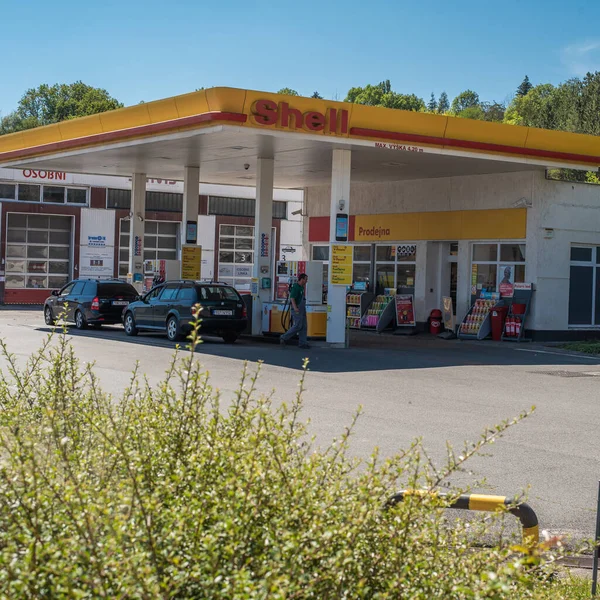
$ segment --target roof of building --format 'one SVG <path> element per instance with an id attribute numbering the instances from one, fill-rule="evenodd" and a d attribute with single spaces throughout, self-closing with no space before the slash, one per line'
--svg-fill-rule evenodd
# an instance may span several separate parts
<path id="1" fill-rule="evenodd" d="M 227 156 L 220 150 L 222 160 L 236 157 L 235 150 L 249 150 L 262 156 L 287 150 L 299 151 L 305 146 L 326 142 L 329 147 L 358 146 L 409 153 L 442 153 L 448 156 L 486 158 L 501 162 L 521 163 L 521 167 L 507 170 L 553 166 L 596 167 L 600 165 L 600 137 L 429 114 L 308 98 L 285 96 L 256 91 L 220 87 L 200 91 L 7 135 L 0 136 L 0 164 L 6 166 L 37 166 L 84 172 L 120 174 L 119 165 L 125 155 L 123 148 L 131 155 L 132 149 L 150 142 L 162 142 L 154 150 L 154 158 L 188 163 L 211 144 L 193 145 L 189 141 L 194 135 L 229 131 L 228 144 Z M 71 156 L 104 151 L 103 160 L 66 160 Z M 168 141 L 188 139 L 187 155 L 176 153 Z M 286 136 L 287 142 L 274 149 L 264 145 L 265 137 Z M 169 170 L 169 164 L 149 163 L 144 167 L 149 175 L 152 168 Z M 125 166 L 123 171 L 131 173 L 135 164 Z M 157 155 L 161 148 L 174 154 Z M 117 155 L 108 153 L 118 148 L 122 151 Z M 210 160 L 220 160 L 216 154 Z"/>

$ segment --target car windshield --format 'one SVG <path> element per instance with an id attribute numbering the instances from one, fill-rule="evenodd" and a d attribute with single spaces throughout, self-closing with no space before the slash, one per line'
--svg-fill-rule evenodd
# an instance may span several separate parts
<path id="1" fill-rule="evenodd" d="M 105 283 L 99 284 L 98 294 L 103 297 L 126 296 L 137 296 L 137 291 L 132 286 L 126 283 L 118 283 Z"/>
<path id="2" fill-rule="evenodd" d="M 201 301 L 205 300 L 210 301 L 218 301 L 227 300 L 240 301 L 240 297 L 234 288 L 223 286 L 202 286 L 197 288 L 198 298 Z"/>

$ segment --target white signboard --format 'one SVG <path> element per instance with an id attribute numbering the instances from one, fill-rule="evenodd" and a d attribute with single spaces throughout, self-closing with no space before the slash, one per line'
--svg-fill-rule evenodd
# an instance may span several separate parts
<path id="1" fill-rule="evenodd" d="M 81 210 L 80 254 L 79 263 L 79 277 L 86 278 L 110 278 L 114 276 L 114 268 L 115 262 L 114 251 L 115 229 L 115 212 L 101 209 L 90 209 L 86 208 Z"/>
<path id="2" fill-rule="evenodd" d="M 113 247 L 105 247 L 82 246 L 80 250 L 80 261 L 79 276 L 83 278 L 101 278 L 105 279 L 113 277 L 114 273 L 114 251 Z"/>

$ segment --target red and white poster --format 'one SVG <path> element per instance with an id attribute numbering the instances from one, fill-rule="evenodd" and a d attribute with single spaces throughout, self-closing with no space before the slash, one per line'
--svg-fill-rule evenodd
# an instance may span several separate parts
<path id="1" fill-rule="evenodd" d="M 502 297 L 512 297 L 514 288 L 514 266 L 510 265 L 500 265 L 498 278 L 498 290 Z"/>
<path id="2" fill-rule="evenodd" d="M 397 295 L 395 297 L 396 314 L 397 326 L 415 326 L 414 298 L 413 295 Z"/>

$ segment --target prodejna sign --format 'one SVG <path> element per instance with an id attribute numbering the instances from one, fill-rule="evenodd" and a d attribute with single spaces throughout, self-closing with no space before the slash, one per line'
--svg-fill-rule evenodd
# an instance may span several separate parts
<path id="1" fill-rule="evenodd" d="M 322 132 L 326 134 L 340 135 L 348 133 L 348 111 L 344 109 L 327 108 L 324 114 L 317 111 L 309 111 L 303 112 L 290 106 L 287 102 L 280 102 L 264 99 L 260 99 L 253 103 L 251 118 L 257 124 L 263 126 L 270 126 L 277 125 L 283 128 L 299 130 L 301 129 L 310 132 Z"/>

